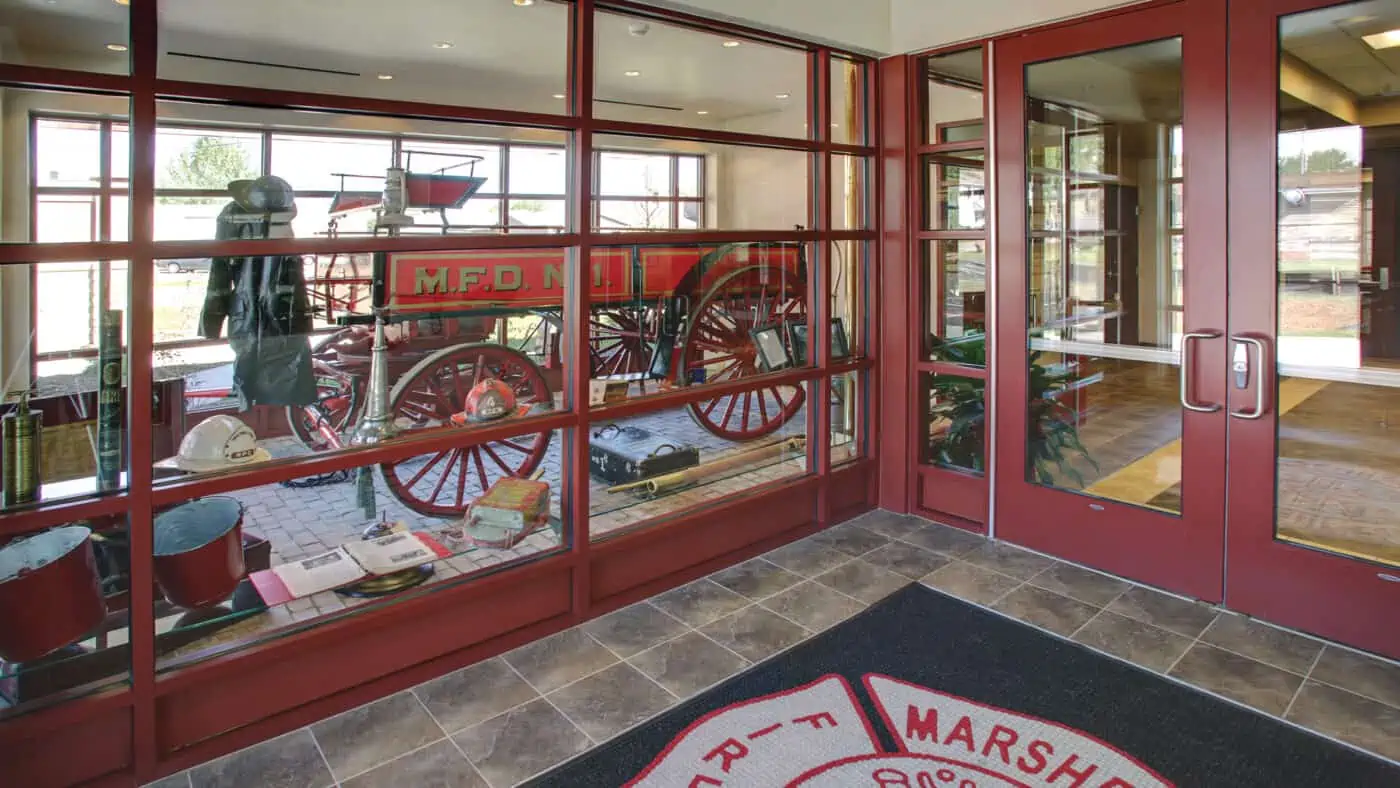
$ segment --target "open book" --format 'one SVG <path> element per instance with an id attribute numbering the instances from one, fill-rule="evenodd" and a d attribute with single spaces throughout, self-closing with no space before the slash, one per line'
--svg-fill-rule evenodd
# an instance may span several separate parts
<path id="1" fill-rule="evenodd" d="M 427 535 L 408 531 L 397 531 L 375 539 L 351 542 L 331 551 L 275 566 L 268 570 L 254 573 L 249 578 L 266 604 L 273 605 L 349 585 L 374 576 L 389 574 L 451 556 L 447 549 Z"/>

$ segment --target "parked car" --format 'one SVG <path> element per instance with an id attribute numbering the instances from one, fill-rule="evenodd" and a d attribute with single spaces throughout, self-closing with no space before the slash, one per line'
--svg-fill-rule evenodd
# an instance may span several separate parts
<path id="1" fill-rule="evenodd" d="M 158 270 L 162 270 L 166 273 L 171 274 L 187 273 L 197 271 L 208 271 L 211 265 L 211 258 L 185 258 L 158 261 Z"/>

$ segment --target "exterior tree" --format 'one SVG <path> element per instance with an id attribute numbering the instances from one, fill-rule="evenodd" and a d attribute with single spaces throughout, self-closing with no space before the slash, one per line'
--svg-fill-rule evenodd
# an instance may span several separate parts
<path id="1" fill-rule="evenodd" d="M 225 190 L 231 181 L 255 178 L 258 174 L 249 160 L 248 152 L 242 147 L 216 137 L 203 136 L 195 139 L 192 145 L 167 166 L 163 187 L 211 190 Z M 200 202 L 207 203 L 217 202 L 220 198 L 192 198 Z"/>

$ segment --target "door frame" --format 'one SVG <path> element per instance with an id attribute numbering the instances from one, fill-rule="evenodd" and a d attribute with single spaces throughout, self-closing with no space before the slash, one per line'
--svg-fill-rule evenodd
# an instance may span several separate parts
<path id="1" fill-rule="evenodd" d="M 1400 583 L 1378 577 L 1387 574 L 1400 578 L 1400 570 L 1275 539 L 1277 480 L 1277 298 L 1277 169 L 1280 17 L 1341 4 L 1332 0 L 1235 0 L 1229 4 L 1230 92 L 1229 231 L 1230 291 L 1238 295 L 1230 303 L 1230 335 L 1244 334 L 1264 340 L 1270 352 L 1261 366 L 1271 375 L 1265 390 L 1266 417 L 1258 420 L 1229 419 L 1230 465 L 1227 494 L 1228 537 L 1226 603 L 1231 609 L 1400 659 L 1400 627 L 1380 625 L 1385 620 L 1395 621 L 1400 607 Z M 1231 410 L 1252 409 L 1259 378 L 1252 375 L 1249 389 L 1229 391 Z M 1245 293 L 1260 293 L 1260 297 L 1244 298 Z"/>
<path id="2" fill-rule="evenodd" d="M 1218 76 L 1226 66 L 1226 0 L 1181 0 L 1035 31 L 998 41 L 993 53 L 996 231 L 997 330 L 1004 337 L 1027 334 L 1027 214 L 1025 65 L 1175 37 L 1182 37 L 1185 180 L 1190 198 L 1185 205 L 1186 331 L 1226 329 L 1226 85 Z M 998 381 L 993 393 L 998 427 L 993 448 L 999 469 L 992 484 L 998 537 L 1214 603 L 1224 598 L 1226 413 L 1182 412 L 1183 513 L 1181 517 L 1029 483 L 1024 475 L 1027 389 L 1024 343 L 1000 341 L 993 362 Z M 1226 344 L 1223 338 L 1193 343 L 1191 356 L 1193 399 L 1199 403 L 1224 403 Z"/>

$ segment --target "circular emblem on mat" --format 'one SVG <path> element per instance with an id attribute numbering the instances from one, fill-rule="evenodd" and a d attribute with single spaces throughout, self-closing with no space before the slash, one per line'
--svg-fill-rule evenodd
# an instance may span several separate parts
<path id="1" fill-rule="evenodd" d="M 801 687 L 736 703 L 705 715 L 677 736 L 655 760 L 626 785 L 651 788 L 689 787 L 800 788 L 1000 788 L 1065 785 L 1123 788 L 1165 787 L 1172 784 L 1128 754 L 1084 732 L 1054 722 L 987 705 L 878 674 L 864 675 L 863 685 L 878 714 L 876 721 L 866 714 L 852 686 L 840 675 L 830 675 Z M 877 725 L 893 737 L 898 751 L 886 752 L 876 731 Z"/>

